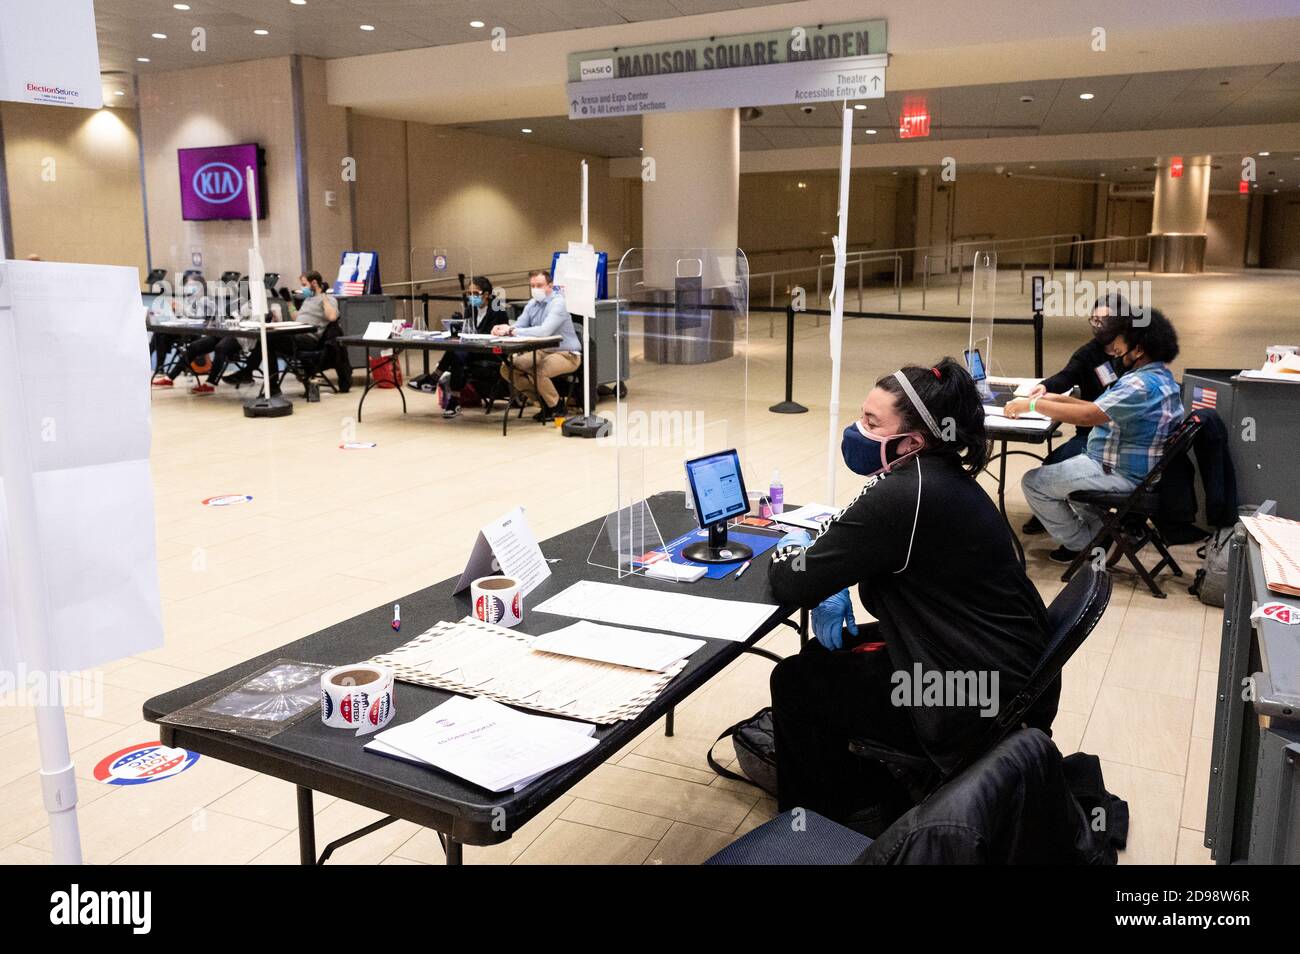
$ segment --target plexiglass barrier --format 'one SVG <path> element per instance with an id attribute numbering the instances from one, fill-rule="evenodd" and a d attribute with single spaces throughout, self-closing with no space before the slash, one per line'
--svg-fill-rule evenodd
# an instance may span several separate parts
<path id="1" fill-rule="evenodd" d="M 971 324 L 968 345 L 967 363 L 977 379 L 981 392 L 988 394 L 989 385 L 978 372 L 974 362 L 980 361 L 987 375 L 996 374 L 992 346 L 996 300 L 997 270 L 997 253 L 992 251 L 984 252 L 975 253 L 972 274 Z"/>

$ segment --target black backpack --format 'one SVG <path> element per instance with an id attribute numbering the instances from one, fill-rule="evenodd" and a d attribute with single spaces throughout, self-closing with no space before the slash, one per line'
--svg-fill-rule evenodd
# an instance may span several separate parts
<path id="1" fill-rule="evenodd" d="M 724 730 L 707 753 L 707 762 L 716 773 L 726 778 L 748 782 L 757 786 L 774 797 L 777 795 L 777 770 L 775 756 L 772 709 L 765 707 L 752 716 L 737 723 Z M 732 738 L 738 766 L 744 774 L 739 774 L 722 766 L 713 756 L 717 743 L 728 737 Z"/>

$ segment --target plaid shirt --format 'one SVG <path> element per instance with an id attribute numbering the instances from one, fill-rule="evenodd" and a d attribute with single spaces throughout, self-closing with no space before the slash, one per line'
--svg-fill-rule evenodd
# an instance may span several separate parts
<path id="1" fill-rule="evenodd" d="M 1086 453 L 1110 472 L 1124 475 L 1136 483 L 1141 481 L 1160 458 L 1167 438 L 1180 422 L 1184 414 L 1178 384 L 1164 362 L 1152 362 L 1123 375 L 1096 399 L 1095 404 L 1111 418 L 1108 423 L 1095 426 L 1089 434 Z"/>

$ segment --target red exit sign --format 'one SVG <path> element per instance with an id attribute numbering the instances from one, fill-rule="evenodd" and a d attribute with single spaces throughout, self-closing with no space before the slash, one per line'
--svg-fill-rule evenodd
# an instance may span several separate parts
<path id="1" fill-rule="evenodd" d="M 1175 156 L 1170 159 L 1169 169 L 1171 177 L 1176 178 L 1181 178 L 1183 174 L 1184 166 L 1183 160 L 1181 156 Z"/>
<path id="2" fill-rule="evenodd" d="M 899 139 L 921 138 L 929 137 L 931 116 L 926 112 L 913 114 L 904 114 L 901 118 L 899 130 Z"/>

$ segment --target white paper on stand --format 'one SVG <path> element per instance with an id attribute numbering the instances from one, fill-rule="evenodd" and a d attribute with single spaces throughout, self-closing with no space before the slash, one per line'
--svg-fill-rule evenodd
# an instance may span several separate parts
<path id="1" fill-rule="evenodd" d="M 586 580 L 577 582 L 535 607 L 535 611 L 612 624 L 648 627 L 689 635 L 744 642 L 779 608 L 773 605 L 696 596 Z"/>
<path id="2" fill-rule="evenodd" d="M 337 282 L 345 282 L 352 281 L 358 266 L 358 253 L 352 252 L 344 253 L 338 272 L 337 277 Z"/>
<path id="3" fill-rule="evenodd" d="M 594 316 L 597 285 L 597 256 L 593 246 L 570 242 L 568 252 L 559 256 L 553 281 L 558 286 L 562 287 L 566 306 L 571 314 L 589 317 Z"/>
<path id="4" fill-rule="evenodd" d="M 0 400 L 19 402 L 26 420 L 26 434 L 0 434 L 0 440 L 26 439 L 31 460 L 36 523 L 48 600 L 50 642 L 45 664 L 52 670 L 74 672 L 163 645 L 155 540 L 152 480 L 149 466 L 150 436 L 147 333 L 140 319 L 138 275 L 132 267 L 13 261 L 0 264 L 0 348 L 12 349 L 16 378 L 0 383 Z M 6 509 L 0 508 L 0 670 L 12 671 L 20 660 L 11 603 Z"/>
<path id="5" fill-rule="evenodd" d="M 467 565 L 458 582 L 455 591 L 459 593 L 468 587 L 473 580 L 498 571 L 519 581 L 525 596 L 550 574 L 550 569 L 528 524 L 522 506 L 515 509 L 484 527 L 477 537 Z"/>
<path id="6" fill-rule="evenodd" d="M 571 625 L 539 636 L 533 643 L 533 650 L 582 658 L 653 671 L 661 671 L 692 654 L 705 643 L 701 640 L 599 624 L 583 619 Z"/>

